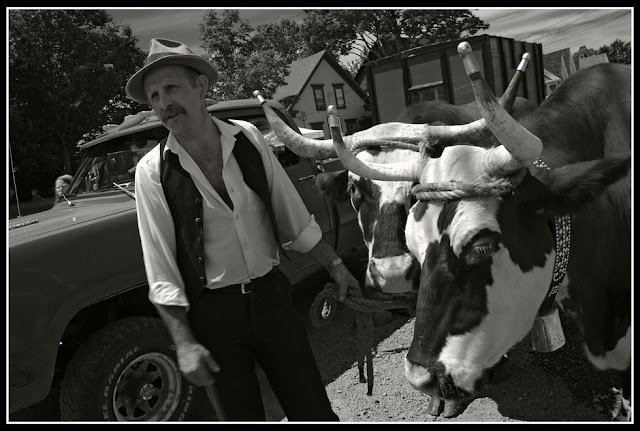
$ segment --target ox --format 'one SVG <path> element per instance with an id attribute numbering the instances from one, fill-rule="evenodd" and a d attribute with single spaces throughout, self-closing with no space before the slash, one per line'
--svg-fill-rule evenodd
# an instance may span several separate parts
<path id="1" fill-rule="evenodd" d="M 368 249 L 368 261 L 365 277 L 365 287 L 369 293 L 401 294 L 417 290 L 419 278 L 420 264 L 408 250 L 405 235 L 405 228 L 409 210 L 416 201 L 410 190 L 416 184 L 410 181 L 377 181 L 362 177 L 352 172 L 344 171 L 321 173 L 316 176 L 316 187 L 333 202 L 340 204 L 349 199 L 357 214 L 364 241 Z M 351 151 L 364 161 L 379 163 L 392 163 L 406 159 L 418 150 L 418 141 L 409 139 L 398 145 L 389 146 L 388 143 L 399 143 L 394 130 L 380 135 L 381 125 L 367 131 L 359 132 L 347 138 Z M 476 102 L 458 106 L 440 102 L 426 102 L 411 106 L 401 113 L 396 123 L 428 123 L 436 125 L 454 125 L 465 124 L 482 117 Z M 295 153 L 304 157 L 311 157 L 319 160 L 337 157 L 331 140 L 320 141 L 306 138 L 294 132 L 272 112 L 269 106 L 263 103 L 263 108 L 272 128 L 282 142 Z M 525 54 L 513 78 L 500 100 L 500 104 L 517 118 L 534 109 L 535 105 L 526 99 L 515 96 L 530 58 L 530 54 Z M 490 135 L 485 135 L 487 142 L 477 144 L 489 146 L 494 138 Z"/>
<path id="2" fill-rule="evenodd" d="M 415 182 L 419 201 L 412 206 L 406 227 L 407 246 L 421 263 L 414 336 L 404 364 L 405 376 L 412 386 L 433 398 L 463 403 L 481 388 L 483 371 L 495 365 L 506 352 L 530 332 L 542 304 L 553 297 L 550 287 L 557 276 L 556 257 L 564 274 L 558 295 L 561 304 L 577 319 L 583 334 L 585 355 L 597 369 L 622 372 L 622 406 L 618 419 L 631 419 L 631 197 L 630 168 L 631 124 L 630 65 L 599 64 L 577 72 L 559 86 L 538 108 L 516 122 L 495 99 L 479 71 L 469 45 L 463 42 L 458 48 L 484 118 L 450 131 L 449 141 L 439 154 L 423 151 L 395 164 L 376 164 L 353 156 L 334 125 L 332 129 L 335 147 L 344 166 L 360 176 L 374 180 Z M 444 132 L 432 126 L 423 126 L 423 148 L 430 148 Z M 559 214 L 570 216 L 570 237 L 564 238 L 552 230 Z M 489 130 L 500 143 L 488 149 L 475 145 L 482 130 Z M 558 256 L 558 252 L 569 239 L 570 255 Z M 416 138 L 417 131 L 412 129 L 398 142 Z"/>

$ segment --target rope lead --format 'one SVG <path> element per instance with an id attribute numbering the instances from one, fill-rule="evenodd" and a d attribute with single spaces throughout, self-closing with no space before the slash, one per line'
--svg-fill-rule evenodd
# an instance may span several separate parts
<path id="1" fill-rule="evenodd" d="M 395 300 L 379 300 L 365 299 L 359 289 L 349 287 L 344 304 L 356 311 L 355 315 L 359 379 L 361 383 L 367 382 L 367 395 L 372 395 L 373 383 L 373 363 L 372 359 L 374 354 L 373 319 L 372 312 L 412 307 L 407 301 Z M 331 322 L 337 311 L 337 296 L 338 286 L 334 283 L 327 283 L 324 288 L 316 297 L 310 308 L 310 318 L 313 325 L 317 327 L 324 327 Z M 367 374 L 365 379 L 364 370 L 365 360 Z"/>

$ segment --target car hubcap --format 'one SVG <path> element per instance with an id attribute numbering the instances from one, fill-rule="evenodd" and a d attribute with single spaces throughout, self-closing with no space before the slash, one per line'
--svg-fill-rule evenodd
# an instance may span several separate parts
<path id="1" fill-rule="evenodd" d="M 181 375 L 174 360 L 165 354 L 155 352 L 142 355 L 126 366 L 118 378 L 113 393 L 113 410 L 118 421 L 168 421 L 176 410 L 182 395 Z"/>

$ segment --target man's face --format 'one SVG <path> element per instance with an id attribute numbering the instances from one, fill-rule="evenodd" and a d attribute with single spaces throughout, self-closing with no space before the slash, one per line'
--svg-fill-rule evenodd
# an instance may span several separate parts
<path id="1" fill-rule="evenodd" d="M 62 194 L 64 189 L 67 185 L 65 182 L 61 181 L 56 181 L 55 186 L 55 191 L 58 196 L 58 197 L 62 197 Z"/>
<path id="2" fill-rule="evenodd" d="M 166 127 L 172 132 L 177 134 L 184 133 L 194 126 L 194 121 L 199 120 L 198 116 L 201 110 L 204 87 L 201 76 L 198 80 L 195 87 L 191 84 L 184 66 L 169 65 L 158 67 L 146 73 L 143 79 L 143 85 L 151 106 L 155 113 Z"/>

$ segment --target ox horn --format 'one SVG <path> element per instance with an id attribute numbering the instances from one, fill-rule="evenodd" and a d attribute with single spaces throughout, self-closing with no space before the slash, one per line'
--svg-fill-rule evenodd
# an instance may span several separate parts
<path id="1" fill-rule="evenodd" d="M 491 131 L 487 126 L 484 119 L 480 119 L 471 123 L 463 125 L 441 125 L 433 126 L 426 124 L 413 124 L 394 122 L 380 124 L 346 137 L 344 141 L 346 147 L 353 152 L 361 148 L 372 146 L 391 146 L 395 148 L 406 148 L 416 150 L 419 143 L 437 139 L 449 142 L 449 144 L 457 142 L 470 142 L 485 139 L 491 136 Z M 295 153 L 303 157 L 322 159 L 338 157 L 332 139 L 320 140 L 306 138 L 290 128 L 269 105 L 261 95 L 259 90 L 255 90 L 253 94 L 258 99 L 273 130 L 281 141 Z"/>
<path id="2" fill-rule="evenodd" d="M 521 61 L 517 68 L 515 73 L 507 88 L 499 99 L 499 103 L 507 112 L 511 112 L 514 103 L 517 96 L 518 88 L 521 82 L 527 66 L 532 56 L 528 53 L 524 53 Z"/>
<path id="3" fill-rule="evenodd" d="M 474 93 L 485 121 L 495 137 L 503 145 L 487 152 L 486 169 L 488 173 L 501 175 L 510 173 L 531 162 L 538 158 L 543 148 L 541 140 L 524 128 L 510 116 L 495 98 L 481 74 L 470 45 L 468 42 L 463 42 L 458 45 L 458 52 L 462 59 L 467 74 L 471 82 Z"/>
<path id="4" fill-rule="evenodd" d="M 296 132 L 287 125 L 269 105 L 261 95 L 259 90 L 255 90 L 253 94 L 259 101 L 273 130 L 281 141 L 295 153 L 302 157 L 321 159 L 331 158 L 336 156 L 332 140 L 319 140 L 307 138 Z"/>
<path id="5" fill-rule="evenodd" d="M 422 158 L 418 152 L 409 160 L 403 162 L 383 164 L 375 163 L 364 163 L 351 152 L 347 147 L 342 137 L 335 107 L 331 104 L 328 108 L 329 118 L 329 125 L 337 154 L 346 169 L 366 178 L 374 180 L 401 181 L 418 181 L 422 168 L 427 159 Z"/>

